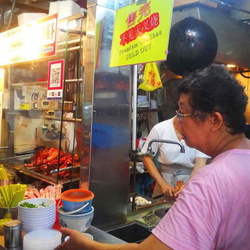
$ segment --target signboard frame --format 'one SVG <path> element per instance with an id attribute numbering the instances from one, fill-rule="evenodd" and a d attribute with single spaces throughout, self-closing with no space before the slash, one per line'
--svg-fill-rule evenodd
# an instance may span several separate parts
<path id="1" fill-rule="evenodd" d="M 150 62 L 162 61 L 166 60 L 172 16 L 173 8 L 173 0 L 151 0 L 139 5 L 136 3 L 117 10 L 115 19 L 115 23 L 112 44 L 110 63 L 110 67 L 140 64 Z"/>
<path id="2" fill-rule="evenodd" d="M 65 61 L 63 58 L 62 60 L 58 60 L 49 62 L 48 65 L 48 78 L 47 95 L 47 99 L 52 100 L 58 99 L 62 99 L 63 97 L 63 92 L 64 72 L 64 67 Z"/>

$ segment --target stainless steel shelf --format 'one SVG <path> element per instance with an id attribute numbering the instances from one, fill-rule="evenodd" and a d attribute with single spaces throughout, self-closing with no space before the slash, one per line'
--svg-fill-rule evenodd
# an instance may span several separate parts
<path id="1" fill-rule="evenodd" d="M 34 178 L 50 184 L 63 184 L 72 182 L 81 180 L 80 179 L 80 177 L 76 178 L 60 180 L 57 181 L 57 179 L 53 177 L 44 175 L 44 174 L 39 173 L 35 172 L 32 170 L 28 169 L 25 167 L 21 165 L 13 167 L 13 169 L 21 173 Z"/>
<path id="2" fill-rule="evenodd" d="M 46 86 L 47 88 L 48 81 L 36 81 L 34 82 L 27 82 L 15 83 L 11 83 L 11 86 L 15 88 L 17 87 L 30 86 Z M 80 81 L 78 82 L 82 81 L 81 77 L 80 79 L 67 79 L 66 78 L 65 83 L 74 83 Z"/>
<path id="3" fill-rule="evenodd" d="M 63 118 L 63 121 L 73 122 L 78 121 L 76 122 L 80 122 L 83 120 L 79 118 Z M 51 117 L 45 115 L 45 117 L 43 118 L 50 120 L 56 120 L 60 121 L 62 119 L 58 118 L 54 117 L 55 118 Z"/>

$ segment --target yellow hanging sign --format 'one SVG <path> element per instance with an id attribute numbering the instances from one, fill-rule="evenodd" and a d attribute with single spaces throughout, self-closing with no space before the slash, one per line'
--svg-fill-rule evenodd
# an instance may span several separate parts
<path id="1" fill-rule="evenodd" d="M 143 78 L 143 82 L 141 83 L 140 84 L 138 88 L 143 90 L 146 91 L 154 91 L 162 87 L 163 86 L 162 83 L 159 73 L 158 69 L 155 62 L 150 62 L 145 65 Z"/>
<path id="2" fill-rule="evenodd" d="M 110 63 L 110 67 L 118 66 L 131 65 L 155 61 L 166 61 L 169 36 L 173 9 L 173 0 L 150 0 L 143 4 L 137 5 L 136 3 L 117 10 L 115 19 L 115 23 L 112 43 L 112 47 Z"/>

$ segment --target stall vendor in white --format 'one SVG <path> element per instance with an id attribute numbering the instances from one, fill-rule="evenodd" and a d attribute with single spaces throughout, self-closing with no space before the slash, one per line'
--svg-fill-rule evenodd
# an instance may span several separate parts
<path id="1" fill-rule="evenodd" d="M 185 153 L 181 153 L 179 145 L 159 142 L 153 142 L 151 146 L 154 156 L 147 155 L 143 156 L 143 162 L 145 167 L 156 182 L 152 197 L 155 197 L 163 193 L 165 196 L 174 197 L 176 190 L 176 182 L 181 179 L 185 184 L 189 178 L 203 166 L 207 163 L 206 162 L 209 157 L 201 152 L 193 148 L 188 147 L 182 137 L 177 128 L 177 118 L 176 116 L 172 118 L 161 122 L 155 125 L 150 132 L 145 143 L 140 151 L 144 154 L 147 154 L 148 145 L 151 140 L 159 139 L 168 140 L 179 142 L 184 146 Z M 158 169 L 153 160 L 156 155 L 158 156 L 158 161 L 160 164 L 160 169 Z"/>

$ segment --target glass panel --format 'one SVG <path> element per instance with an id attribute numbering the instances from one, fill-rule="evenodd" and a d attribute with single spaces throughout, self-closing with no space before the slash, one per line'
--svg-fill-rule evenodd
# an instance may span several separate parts
<path id="1" fill-rule="evenodd" d="M 0 73 L 0 104 L 3 112 L 1 125 L 0 161 L 8 168 L 27 173 L 33 177 L 49 183 L 64 183 L 79 180 L 80 170 L 81 142 L 82 131 L 81 127 L 82 109 L 82 86 L 83 58 L 82 47 L 84 39 L 86 26 L 85 17 L 85 13 L 81 13 L 71 17 L 59 20 L 56 33 L 57 35 L 56 52 L 56 56 L 45 57 L 38 60 L 15 64 L 3 67 Z M 59 84 L 62 76 L 61 89 L 52 88 L 49 97 L 48 87 L 53 87 Z M 56 94 L 60 93 L 60 99 Z"/>

